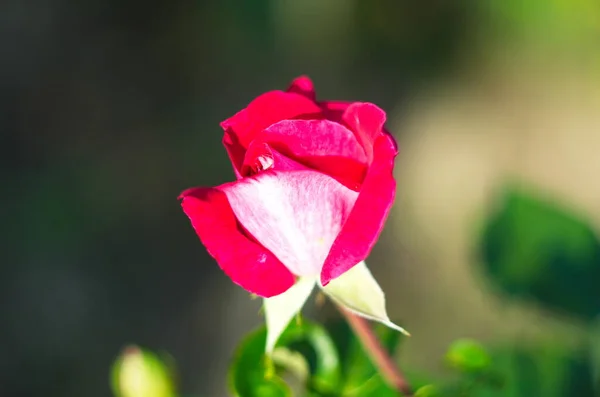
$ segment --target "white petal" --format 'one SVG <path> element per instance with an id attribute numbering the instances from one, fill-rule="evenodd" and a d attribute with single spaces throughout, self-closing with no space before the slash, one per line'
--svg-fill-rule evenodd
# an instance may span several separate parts
<path id="1" fill-rule="evenodd" d="M 385 308 L 385 297 L 382 290 L 363 261 L 358 264 L 337 278 L 332 280 L 327 286 L 321 287 L 324 292 L 336 302 L 352 312 L 368 319 L 380 322 L 407 335 L 409 334 L 402 328 L 390 321 Z"/>
<path id="2" fill-rule="evenodd" d="M 300 276 L 315 276 L 319 274 L 334 241 L 339 234 L 353 207 L 358 194 L 325 174 L 310 170 L 301 171 L 266 171 L 230 184 L 219 187 L 226 195 L 236 217 L 246 230 L 281 261 L 293 274 Z"/>
<path id="3" fill-rule="evenodd" d="M 264 305 L 267 329 L 266 352 L 271 354 L 278 339 L 294 316 L 298 313 L 310 295 L 316 283 L 316 279 L 307 277 L 298 279 L 295 285 L 282 294 L 269 298 L 264 298 Z"/>

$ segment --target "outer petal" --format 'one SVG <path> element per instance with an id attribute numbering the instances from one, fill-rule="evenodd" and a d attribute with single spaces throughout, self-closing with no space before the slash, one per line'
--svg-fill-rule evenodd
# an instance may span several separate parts
<path id="1" fill-rule="evenodd" d="M 342 117 L 343 122 L 356 134 L 357 139 L 363 147 L 370 162 L 373 158 L 373 146 L 377 138 L 384 133 L 384 124 L 386 120 L 386 115 L 384 111 L 375 105 L 370 103 L 355 102 L 347 107 Z"/>
<path id="2" fill-rule="evenodd" d="M 225 194 L 215 188 L 194 188 L 180 194 L 183 209 L 210 255 L 214 257 L 221 268 L 233 281 L 250 292 L 264 297 L 268 297 L 280 294 L 289 289 L 294 283 L 294 277 L 286 267 L 268 250 L 250 238 L 240 225 L 235 216 Z"/>
<path id="3" fill-rule="evenodd" d="M 316 278 L 300 278 L 295 285 L 282 294 L 272 297 L 264 299 L 264 305 L 266 320 L 267 331 L 266 352 L 270 354 L 279 338 L 291 320 L 300 310 L 310 295 L 316 284 Z"/>
<path id="4" fill-rule="evenodd" d="M 377 282 L 372 275 L 364 262 L 360 262 L 341 276 L 334 280 L 322 289 L 325 293 L 335 301 L 354 313 L 371 320 L 375 320 L 401 332 L 408 334 L 404 329 L 391 322 L 386 311 L 384 294 Z"/>
<path id="5" fill-rule="evenodd" d="M 316 96 L 313 83 L 308 76 L 300 76 L 293 80 L 293 81 L 287 90 L 287 92 L 291 92 L 303 95 L 313 101 L 315 100 Z"/>
<path id="6" fill-rule="evenodd" d="M 396 184 L 392 172 L 397 149 L 393 139 L 390 135 L 384 134 L 376 140 L 373 150 L 374 160 L 369 169 L 354 207 L 343 228 L 333 244 L 321 272 L 321 285 L 326 285 L 333 279 L 341 275 L 366 258 L 370 252 L 383 228 L 386 219 L 389 213 L 395 197 L 395 190 Z"/>
<path id="7" fill-rule="evenodd" d="M 330 177 L 316 171 L 267 171 L 218 188 L 226 194 L 237 218 L 244 228 L 255 237 L 257 241 L 270 251 L 294 274 L 300 276 L 318 276 L 334 240 L 349 216 L 358 194 L 342 185 Z"/>
<path id="8" fill-rule="evenodd" d="M 321 108 L 315 103 L 303 95 L 294 93 L 288 93 L 281 91 L 270 91 L 255 98 L 247 107 L 228 119 L 222 122 L 221 126 L 226 134 L 223 141 L 238 176 L 243 159 L 243 153 L 253 139 L 256 134 L 272 124 L 282 120 L 297 118 L 322 118 Z"/>
<path id="9" fill-rule="evenodd" d="M 227 152 L 231 162 L 237 179 L 242 179 L 242 167 L 244 160 L 246 149 L 242 146 L 234 133 L 230 130 L 226 130 L 223 137 L 222 142 Z"/>

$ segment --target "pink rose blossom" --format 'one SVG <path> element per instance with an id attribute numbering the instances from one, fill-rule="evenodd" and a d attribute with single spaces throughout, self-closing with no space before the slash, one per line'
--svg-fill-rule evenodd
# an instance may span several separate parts
<path id="1" fill-rule="evenodd" d="M 223 142 L 232 164 L 237 180 L 214 187 L 199 187 L 186 190 L 180 196 L 182 207 L 203 244 L 225 273 L 236 283 L 251 293 L 267 298 L 277 297 L 266 303 L 288 311 L 283 322 L 294 312 L 298 311 L 317 281 L 324 291 L 347 307 L 367 317 L 389 323 L 385 312 L 383 294 L 363 262 L 377 241 L 394 200 L 396 186 L 393 174 L 394 159 L 398 152 L 394 139 L 384 128 L 386 113 L 374 104 L 363 102 L 317 101 L 312 82 L 308 77 L 298 77 L 286 91 L 269 91 L 255 98 L 247 107 L 221 123 L 224 133 Z M 347 283 L 364 284 L 353 289 L 374 297 L 376 303 L 363 303 L 364 298 L 344 296 Z M 331 287 L 326 286 L 356 267 L 356 271 Z"/>
<path id="2" fill-rule="evenodd" d="M 238 180 L 215 187 L 189 189 L 181 194 L 182 206 L 201 240 L 223 270 L 233 281 L 252 293 L 265 297 L 278 295 L 294 285 L 295 276 L 319 275 L 323 286 L 366 258 L 377 240 L 394 200 L 395 182 L 392 173 L 394 158 L 398 152 L 394 139 L 384 128 L 385 112 L 372 103 L 316 101 L 312 82 L 305 76 L 294 81 L 287 91 L 271 91 L 257 97 L 243 110 L 221 123 L 225 133 L 223 141 Z"/>

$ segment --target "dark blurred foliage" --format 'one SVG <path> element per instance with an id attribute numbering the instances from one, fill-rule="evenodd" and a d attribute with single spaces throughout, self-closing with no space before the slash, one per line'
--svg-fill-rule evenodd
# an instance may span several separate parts
<path id="1" fill-rule="evenodd" d="M 566 314 L 578 316 L 588 321 L 593 321 L 600 312 L 600 289 L 598 285 L 600 278 L 600 243 L 593 229 L 584 218 L 542 197 L 525 193 L 520 189 L 507 189 L 504 193 L 499 208 L 490 218 L 482 238 L 482 255 L 486 268 L 493 280 L 512 296 L 522 296 L 535 299 L 541 304 Z"/>
<path id="2" fill-rule="evenodd" d="M 283 89 L 297 74 L 311 75 L 322 98 L 371 100 L 386 109 L 408 101 L 421 83 L 429 83 L 453 69 L 459 54 L 471 51 L 481 26 L 486 24 L 480 6 L 468 0 L 442 1 L 375 0 L 354 2 L 350 13 L 341 1 L 296 3 L 273 0 L 173 1 L 126 1 L 4 0 L 0 5 L 0 176 L 2 183 L 0 266 L 0 396 L 109 396 L 108 369 L 122 347 L 131 342 L 171 353 L 178 363 L 181 390 L 203 396 L 226 381 L 226 372 L 214 369 L 216 358 L 232 354 L 222 348 L 226 332 L 239 336 L 248 330 L 247 323 L 234 330 L 221 329 L 216 323 L 234 324 L 228 298 L 244 294 L 224 276 L 197 240 L 176 199 L 179 192 L 192 185 L 214 185 L 233 178 L 222 144 L 218 123 L 240 109 L 256 95 L 269 89 Z M 597 313 L 597 242 L 585 225 L 527 198 L 515 206 L 514 198 L 492 224 L 485 252 L 489 273 L 506 292 L 535 297 L 550 306 L 590 319 Z M 589 363 L 568 351 L 556 370 L 568 378 L 569 396 L 589 396 Z M 518 241 L 542 245 L 545 257 L 535 257 L 538 272 L 523 283 L 518 273 L 506 273 L 525 259 L 510 250 Z M 543 360 L 531 349 L 512 360 L 517 389 L 537 388 L 535 380 L 555 376 L 525 371 Z M 512 396 L 560 395 L 531 391 Z M 574 233 L 589 242 L 580 246 L 572 240 Z M 528 239 L 518 237 L 539 224 Z"/>

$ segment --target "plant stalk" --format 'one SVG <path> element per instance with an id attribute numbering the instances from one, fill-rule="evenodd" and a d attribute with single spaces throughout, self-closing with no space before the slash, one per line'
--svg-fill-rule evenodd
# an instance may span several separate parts
<path id="1" fill-rule="evenodd" d="M 401 370 L 379 341 L 372 328 L 366 319 L 355 314 L 347 310 L 340 306 L 337 307 L 355 333 L 360 340 L 364 348 L 374 364 L 378 369 L 381 375 L 390 386 L 401 393 L 405 396 L 413 396 L 412 388 Z"/>

